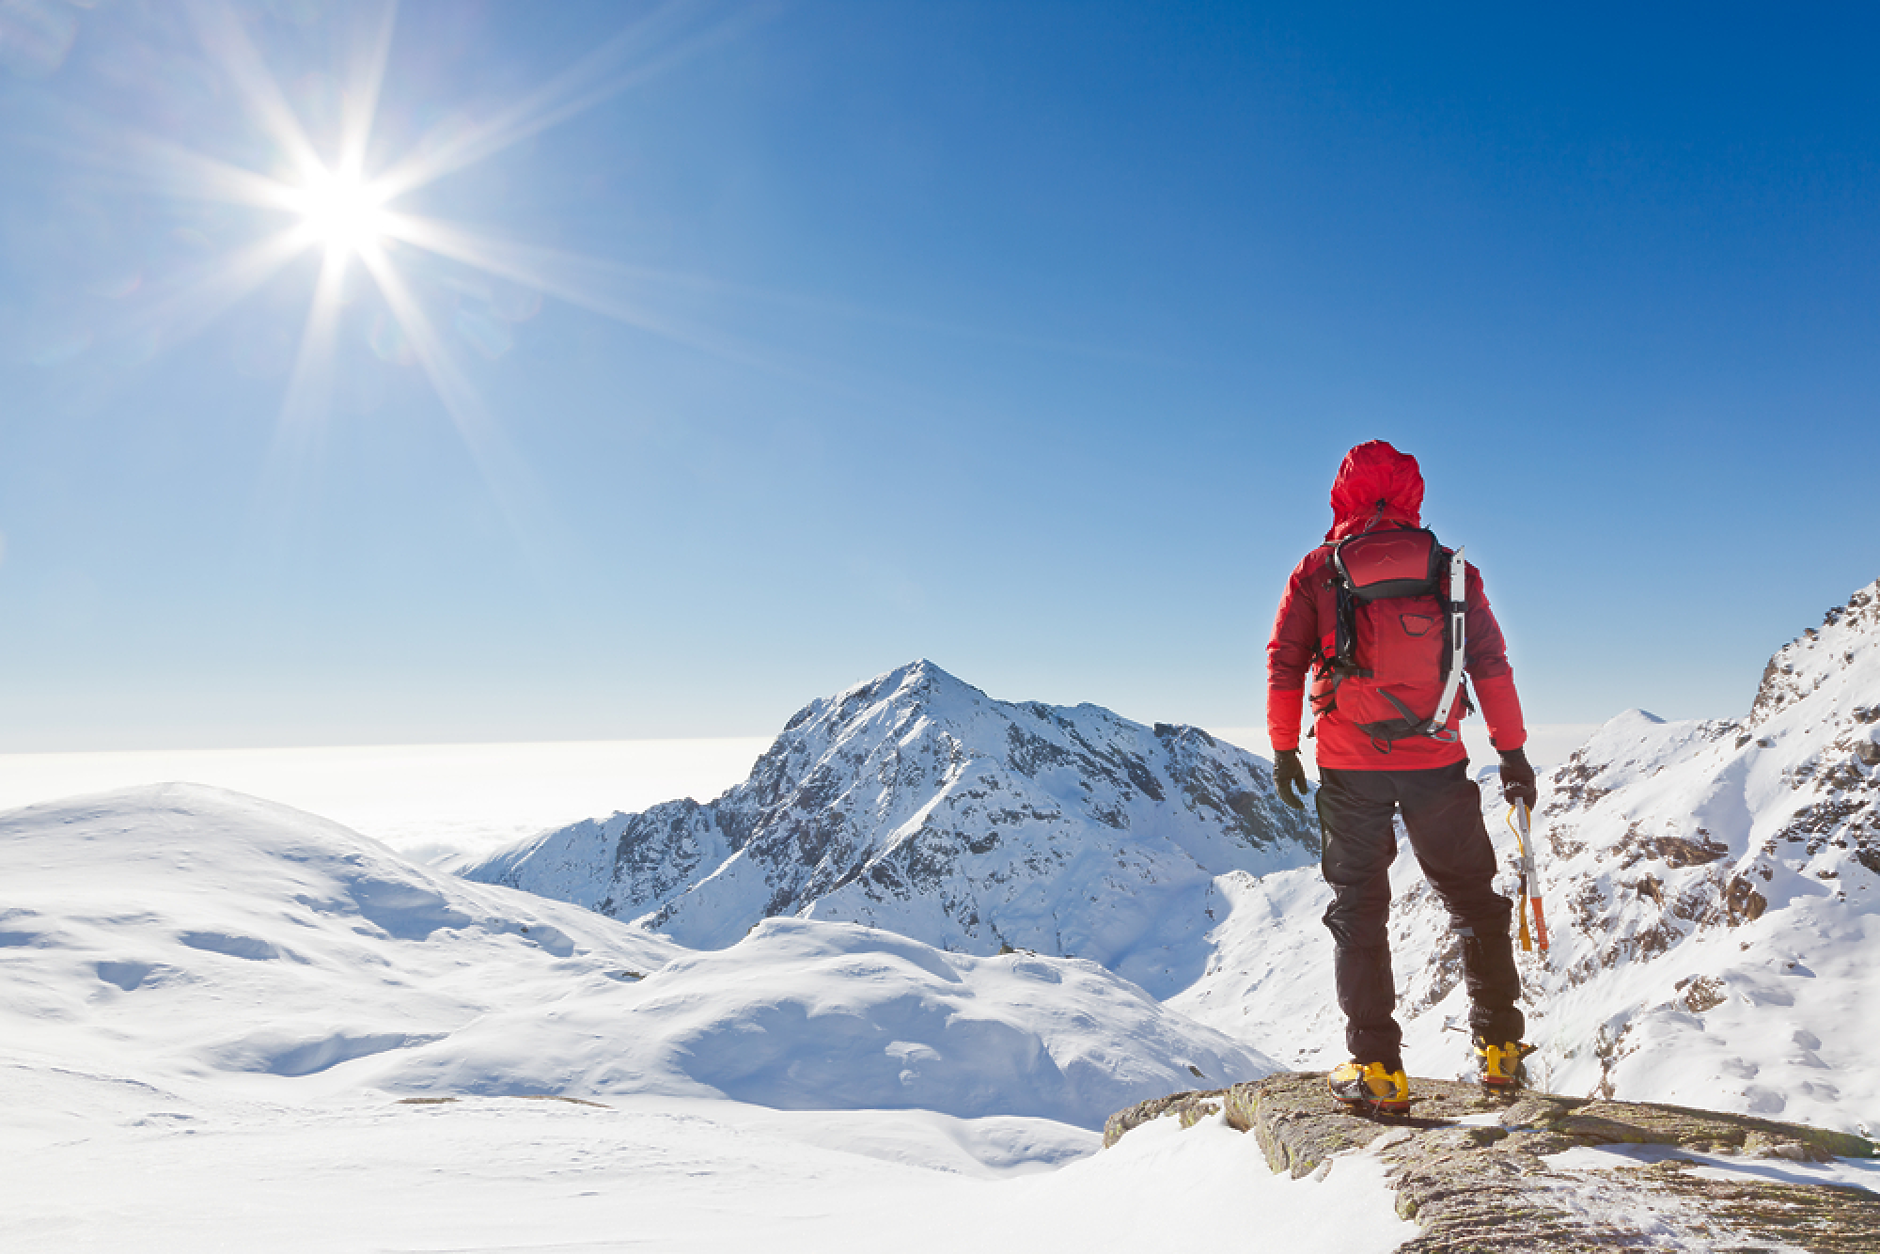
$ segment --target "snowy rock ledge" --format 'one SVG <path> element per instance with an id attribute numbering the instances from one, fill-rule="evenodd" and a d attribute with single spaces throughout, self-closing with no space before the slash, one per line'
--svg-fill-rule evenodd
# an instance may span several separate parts
<path id="1" fill-rule="evenodd" d="M 1851 1134 L 1683 1107 L 1566 1097 L 1531 1091 L 1499 1098 L 1463 1082 L 1414 1079 L 1414 1116 L 1373 1120 L 1348 1114 L 1329 1097 L 1319 1073 L 1288 1073 L 1218 1091 L 1179 1093 L 1114 1114 L 1106 1128 L 1106 1148 L 1140 1125 L 1168 1115 L 1190 1126 L 1224 1109 L 1228 1126 L 1255 1133 L 1271 1170 L 1300 1177 L 1334 1170 L 1336 1156 L 1365 1148 L 1384 1162 L 1400 1216 L 1417 1221 L 1421 1233 L 1400 1248 L 1400 1254 L 1487 1254 L 1544 1249 L 1804 1250 L 1814 1254 L 1869 1254 L 1880 1246 L 1880 1146 Z"/>

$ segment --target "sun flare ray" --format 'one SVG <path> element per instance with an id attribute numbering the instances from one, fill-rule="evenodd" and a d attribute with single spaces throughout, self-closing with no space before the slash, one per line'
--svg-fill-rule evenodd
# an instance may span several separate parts
<path id="1" fill-rule="evenodd" d="M 150 317 L 166 322 L 201 323 L 205 325 L 265 283 L 306 250 L 304 244 L 293 230 L 279 230 L 252 242 L 210 264 L 204 272 L 160 294 L 148 311 Z"/>
<path id="2" fill-rule="evenodd" d="M 366 50 L 357 57 L 351 85 L 345 96 L 340 145 L 335 171 L 343 178 L 363 179 L 368 147 L 377 115 L 380 96 L 389 61 L 398 8 L 396 0 L 388 0 L 381 8 L 376 25 L 359 36 Z"/>
<path id="3" fill-rule="evenodd" d="M 791 364 L 726 334 L 693 324 L 646 301 L 633 300 L 617 289 L 625 284 L 636 283 L 708 289 L 717 286 L 694 277 L 602 263 L 580 255 L 502 240 L 441 221 L 387 211 L 380 222 L 385 236 L 459 262 L 689 348 L 784 377 L 810 379 L 818 377 L 814 371 Z M 597 281 L 602 275 L 616 280 L 610 285 Z"/>
<path id="4" fill-rule="evenodd" d="M 697 26 L 702 6 L 669 0 L 577 62 L 547 84 L 485 122 L 448 139 L 429 151 L 414 154 L 381 176 L 389 197 L 401 196 L 456 171 L 475 164 L 574 117 L 667 70 L 679 62 L 742 31 L 756 15 L 750 12 Z"/>
<path id="5" fill-rule="evenodd" d="M 244 31 L 240 19 L 220 0 L 192 0 L 187 8 L 203 47 L 220 63 L 276 145 L 303 177 L 323 167 L 312 141 Z"/>
<path id="6" fill-rule="evenodd" d="M 411 341 L 416 359 L 438 396 L 490 492 L 508 520 L 513 534 L 526 539 L 542 529 L 530 521 L 541 514 L 519 458 L 510 451 L 499 424 L 493 421 L 476 390 L 462 372 L 435 325 L 384 251 L 375 245 L 360 249 L 359 259 Z"/>
<path id="7" fill-rule="evenodd" d="M 135 135 L 128 142 L 153 183 L 161 183 L 167 192 L 181 199 L 209 201 L 267 209 L 284 209 L 291 187 L 275 178 L 197 152 L 167 139 L 150 135 Z"/>
<path id="8" fill-rule="evenodd" d="M 323 259 L 288 387 L 288 400 L 283 414 L 314 420 L 326 409 L 325 398 L 313 404 L 295 400 L 303 392 L 330 393 L 333 355 L 348 258 L 329 250 Z"/>

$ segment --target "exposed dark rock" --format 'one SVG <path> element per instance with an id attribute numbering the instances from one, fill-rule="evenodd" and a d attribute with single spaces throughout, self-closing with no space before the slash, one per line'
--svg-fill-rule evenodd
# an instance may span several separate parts
<path id="1" fill-rule="evenodd" d="M 1661 859 L 1674 868 L 1702 865 L 1719 860 L 1730 852 L 1728 846 L 1700 832 L 1693 838 L 1662 836 L 1649 839 L 1641 843 L 1640 849 L 1649 856 Z"/>
<path id="2" fill-rule="evenodd" d="M 1186 1127 L 1222 1109 L 1229 1125 L 1256 1135 L 1271 1169 L 1300 1177 L 1328 1169 L 1338 1153 L 1371 1146 L 1385 1164 L 1400 1216 L 1417 1221 L 1420 1234 L 1399 1248 L 1406 1254 L 1454 1254 L 1639 1248 L 1640 1233 L 1625 1217 L 1644 1215 L 1679 1248 L 1800 1249 L 1816 1254 L 1869 1254 L 1880 1249 L 1880 1197 L 1861 1189 L 1743 1180 L 1713 1180 L 1687 1170 L 1698 1163 L 1675 1153 L 1797 1160 L 1876 1157 L 1880 1148 L 1859 1137 L 1805 1126 L 1663 1105 L 1574 1098 L 1530 1091 L 1494 1096 L 1466 1083 L 1416 1079 L 1410 1116 L 1372 1119 L 1346 1112 L 1327 1094 L 1322 1074 L 1282 1074 L 1217 1092 L 1180 1093 L 1119 1112 L 1106 1124 L 1105 1147 L 1151 1119 L 1174 1113 Z M 1666 1147 L 1665 1161 L 1598 1171 L 1556 1166 L 1545 1157 L 1571 1149 L 1615 1144 Z"/>
<path id="3" fill-rule="evenodd" d="M 1107 1149 L 1129 1131 L 1140 1125 L 1170 1114 L 1177 1115 L 1183 1127 L 1190 1127 L 1201 1119 L 1218 1112 L 1221 1108 L 1222 1091 L 1206 1093 L 1187 1091 L 1147 1101 L 1112 1115 L 1106 1122 L 1104 1144 Z"/>
<path id="4" fill-rule="evenodd" d="M 1727 887 L 1724 901 L 1729 924 L 1733 926 L 1760 918 L 1767 906 L 1766 898 L 1745 877 L 1737 876 L 1732 878 Z"/>
<path id="5" fill-rule="evenodd" d="M 1694 1013 L 1700 1014 L 1723 1004 L 1727 998 L 1722 981 L 1712 976 L 1698 976 L 1681 979 L 1676 986 L 1681 992 L 1684 1004 Z"/>

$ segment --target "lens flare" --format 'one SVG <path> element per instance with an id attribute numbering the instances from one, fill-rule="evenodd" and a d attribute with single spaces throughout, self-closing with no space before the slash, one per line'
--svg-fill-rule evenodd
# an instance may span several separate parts
<path id="1" fill-rule="evenodd" d="M 252 22 L 228 0 L 190 0 L 178 6 L 229 105 L 264 143 L 244 148 L 240 159 L 192 147 L 174 136 L 129 128 L 128 165 L 169 196 L 256 212 L 265 233 L 225 251 L 201 234 L 188 268 L 157 283 L 124 284 L 125 320 L 172 344 L 204 330 L 311 253 L 318 261 L 297 331 L 278 314 L 243 332 L 236 369 L 270 379 L 286 375 L 268 477 L 297 480 L 339 398 L 366 394 L 345 351 L 362 339 L 376 361 L 421 370 L 498 500 L 519 531 L 536 495 L 459 356 L 499 360 L 516 346 L 515 326 L 538 313 L 547 295 L 686 343 L 720 346 L 613 289 L 641 285 L 644 275 L 588 259 L 516 243 L 416 212 L 409 201 L 440 180 L 489 160 L 748 29 L 760 6 L 729 6 L 721 0 L 661 0 L 544 85 L 458 129 L 376 136 L 398 14 L 397 0 L 334 7 L 326 46 L 339 108 L 305 117 L 253 39 L 268 24 Z M 90 332 L 82 341 L 47 343 L 46 357 L 89 351 Z M 459 278 L 452 270 L 499 281 L 493 284 Z"/>

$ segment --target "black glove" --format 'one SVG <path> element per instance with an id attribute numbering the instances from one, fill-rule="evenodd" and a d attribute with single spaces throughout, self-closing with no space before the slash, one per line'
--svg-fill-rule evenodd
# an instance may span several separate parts
<path id="1" fill-rule="evenodd" d="M 1536 774 L 1522 749 L 1500 752 L 1500 776 L 1504 798 L 1511 806 L 1518 801 L 1523 802 L 1531 811 L 1537 799 Z"/>
<path id="2" fill-rule="evenodd" d="M 1303 798 L 1309 793 L 1309 785 L 1298 750 L 1280 750 L 1275 755 L 1274 780 L 1282 800 L 1295 809 L 1304 810 Z"/>

